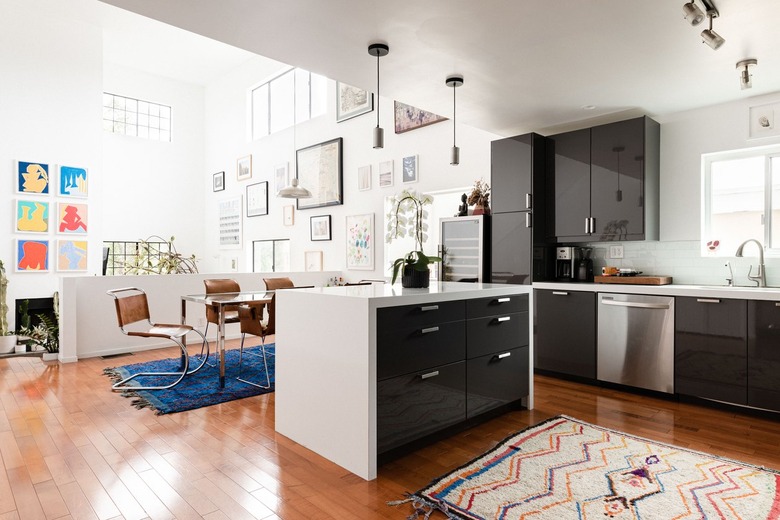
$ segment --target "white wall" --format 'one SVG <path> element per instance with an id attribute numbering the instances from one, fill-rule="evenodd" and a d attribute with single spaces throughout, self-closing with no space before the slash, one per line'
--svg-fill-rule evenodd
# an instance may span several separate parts
<path id="1" fill-rule="evenodd" d="M 309 250 L 323 250 L 324 270 L 342 270 L 346 266 L 345 220 L 348 215 L 373 213 L 375 217 L 375 269 L 371 271 L 347 271 L 347 278 L 383 278 L 384 198 L 407 187 L 425 192 L 470 185 L 479 177 L 490 177 L 490 141 L 499 136 L 458 124 L 458 143 L 461 148 L 461 165 L 449 165 L 449 150 L 452 144 L 452 121 L 446 121 L 397 135 L 393 129 L 393 99 L 380 98 L 381 125 L 385 130 L 385 148 L 378 150 L 372 148 L 372 129 L 376 123 L 376 111 L 339 123 L 335 121 L 335 81 L 329 84 L 327 115 L 299 124 L 294 137 L 292 128 L 251 143 L 247 136 L 247 89 L 279 71 L 264 69 L 255 62 L 251 62 L 207 86 L 205 95 L 206 103 L 206 204 L 204 209 L 207 252 L 202 271 L 225 270 L 221 258 L 239 254 L 239 271 L 251 271 L 251 240 L 291 238 L 291 270 L 303 270 L 303 252 Z M 289 163 L 290 173 L 294 175 L 294 148 L 301 148 L 338 137 L 343 137 L 343 205 L 295 211 L 294 226 L 283 226 L 282 207 L 296 201 L 274 197 L 273 166 L 285 162 Z M 219 200 L 245 194 L 246 185 L 262 181 L 269 181 L 269 215 L 244 219 L 244 249 L 242 253 L 218 248 L 217 205 Z M 309 227 L 310 216 L 332 215 L 332 241 L 310 242 Z M 408 184 L 401 183 L 401 163 L 403 156 L 419 155 L 419 182 Z M 253 159 L 253 175 L 250 181 L 237 182 L 236 177 L 236 158 L 252 153 Z M 394 186 L 378 188 L 378 164 L 387 160 L 394 160 Z M 357 185 L 357 169 L 365 165 L 372 165 L 372 190 L 359 192 Z M 211 190 L 212 173 L 226 171 L 226 190 L 214 194 Z M 433 253 L 436 245 L 432 243 L 426 251 Z"/>
<path id="2" fill-rule="evenodd" d="M 90 174 L 89 198 L 90 230 L 89 267 L 99 268 L 101 257 L 100 245 L 102 201 L 100 197 L 102 170 L 100 104 L 102 88 L 102 30 L 89 22 L 93 0 L 33 0 L 22 2 L 15 0 L 0 0 L 0 68 L 2 75 L 0 86 L 0 182 L 3 196 L 0 200 L 0 215 L 5 223 L 0 230 L 0 256 L 9 271 L 8 301 L 11 308 L 15 299 L 29 297 L 50 297 L 58 287 L 59 274 L 53 271 L 53 258 L 50 257 L 51 273 L 13 273 L 15 240 L 31 236 L 12 232 L 15 198 L 14 160 L 18 160 L 86 167 Z M 59 237 L 50 231 L 47 237 L 53 247 Z M 54 202 L 60 199 L 50 194 L 39 199 Z M 10 326 L 14 327 L 14 315 L 12 309 L 9 313 Z"/>
<path id="3" fill-rule="evenodd" d="M 104 180 L 102 193 L 103 207 L 103 239 L 132 241 L 158 234 L 166 240 L 175 235 L 174 245 L 182 255 L 203 258 L 203 216 L 201 211 L 204 201 L 203 181 L 204 139 L 204 89 L 199 86 L 171 80 L 108 62 L 103 67 L 103 88 L 106 92 L 172 106 L 172 139 L 169 143 L 103 132 L 102 139 Z"/>

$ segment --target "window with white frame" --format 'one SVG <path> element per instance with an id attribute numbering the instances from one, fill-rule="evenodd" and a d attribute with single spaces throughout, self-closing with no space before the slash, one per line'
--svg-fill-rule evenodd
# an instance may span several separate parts
<path id="1" fill-rule="evenodd" d="M 290 271 L 290 239 L 272 239 L 270 240 L 259 240 L 253 241 L 253 272 L 286 272 Z"/>
<path id="2" fill-rule="evenodd" d="M 252 139 L 256 140 L 299 123 L 324 114 L 326 110 L 327 78 L 301 69 L 290 69 L 268 81 L 254 87 L 250 91 L 250 107 Z"/>
<path id="3" fill-rule="evenodd" d="M 108 132 L 167 142 L 171 142 L 171 107 L 156 103 L 117 95 L 109 93 L 103 93 L 103 129 Z"/>
<path id="4" fill-rule="evenodd" d="M 747 239 L 758 239 L 769 253 L 780 254 L 780 145 L 726 153 L 711 154 L 704 157 L 704 169 L 702 251 L 708 255 L 733 256 L 740 244 Z"/>

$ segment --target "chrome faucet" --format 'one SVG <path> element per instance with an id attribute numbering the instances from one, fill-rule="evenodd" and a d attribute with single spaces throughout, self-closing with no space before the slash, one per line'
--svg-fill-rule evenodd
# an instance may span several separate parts
<path id="1" fill-rule="evenodd" d="M 747 277 L 747 278 L 756 282 L 758 287 L 766 287 L 766 282 L 764 258 L 764 249 L 761 243 L 755 239 L 748 239 L 738 246 L 738 248 L 735 254 L 736 257 L 743 257 L 743 248 L 748 242 L 752 242 L 756 243 L 759 249 L 759 263 L 757 271 L 757 275 L 751 277 L 752 267 L 751 263 Z"/>
<path id="2" fill-rule="evenodd" d="M 723 265 L 729 269 L 729 275 L 726 279 L 727 283 L 728 284 L 726 285 L 730 287 L 734 285 L 734 276 L 732 267 L 730 261 L 725 261 L 727 262 Z"/>

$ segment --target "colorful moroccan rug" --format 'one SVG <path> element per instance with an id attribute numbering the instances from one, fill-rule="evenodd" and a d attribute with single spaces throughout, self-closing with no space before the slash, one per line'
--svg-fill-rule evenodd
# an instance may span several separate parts
<path id="1" fill-rule="evenodd" d="M 780 473 L 731 460 L 643 439 L 564 416 L 558 416 L 511 436 L 492 450 L 449 474 L 439 478 L 404 502 L 413 502 L 416 511 L 408 518 L 426 517 L 438 509 L 451 519 L 527 519 L 532 520 L 611 519 L 619 520 L 636 519 L 739 519 L 752 520 L 780 518 Z"/>
<path id="2" fill-rule="evenodd" d="M 270 389 L 264 389 L 237 381 L 239 350 L 226 350 L 225 388 L 219 388 L 219 367 L 207 365 L 197 372 L 187 376 L 177 385 L 167 390 L 143 391 L 124 391 L 121 395 L 134 399 L 131 404 L 137 408 L 151 408 L 159 415 L 180 412 L 262 394 L 274 391 L 275 371 L 275 344 L 269 343 L 266 347 L 269 375 L 272 383 Z M 181 358 L 177 357 L 104 369 L 104 374 L 108 376 L 115 382 L 136 373 L 154 371 L 178 371 Z M 264 372 L 260 346 L 244 348 L 243 366 L 241 375 L 243 379 L 267 384 Z M 140 376 L 127 384 L 150 386 L 170 384 L 175 376 Z M 208 361 L 211 365 L 217 365 L 216 357 L 212 352 Z M 193 357 L 191 363 L 200 362 L 198 358 Z"/>

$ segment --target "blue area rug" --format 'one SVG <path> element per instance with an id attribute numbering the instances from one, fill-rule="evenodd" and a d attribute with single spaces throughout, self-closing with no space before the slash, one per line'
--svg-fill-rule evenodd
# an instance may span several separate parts
<path id="1" fill-rule="evenodd" d="M 274 391 L 275 371 L 275 344 L 268 343 L 266 350 L 271 387 L 267 390 L 237 381 L 239 351 L 231 349 L 225 352 L 226 359 L 225 388 L 219 388 L 219 377 L 218 360 L 213 352 L 209 357 L 208 363 L 218 365 L 213 367 L 207 365 L 194 374 L 186 376 L 179 384 L 168 390 L 142 391 L 129 390 L 122 392 L 122 396 L 133 398 L 132 405 L 138 408 L 151 408 L 157 415 L 173 413 L 189 410 L 267 393 Z M 115 382 L 139 372 L 160 371 L 179 371 L 180 357 L 103 369 L 105 374 Z M 242 378 L 262 384 L 266 384 L 260 346 L 244 348 Z M 128 383 L 139 386 L 162 385 L 171 383 L 177 376 L 140 376 Z M 191 365 L 200 365 L 200 359 L 194 356 L 190 360 Z"/>

